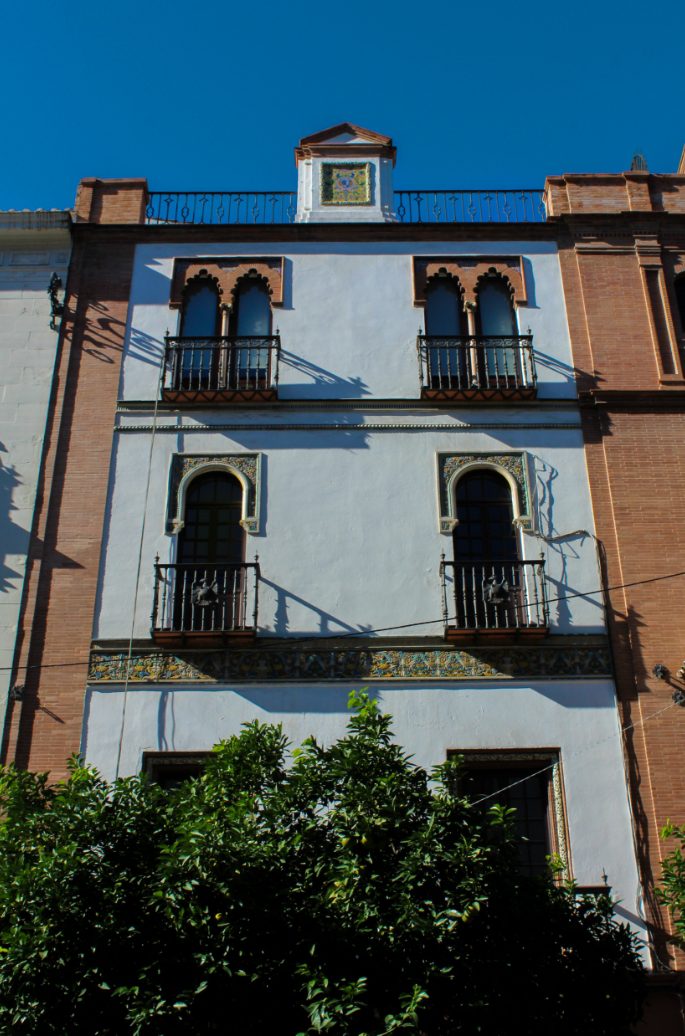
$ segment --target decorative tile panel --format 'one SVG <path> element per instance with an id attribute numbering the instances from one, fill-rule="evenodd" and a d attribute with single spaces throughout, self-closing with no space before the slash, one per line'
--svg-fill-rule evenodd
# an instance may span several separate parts
<path id="1" fill-rule="evenodd" d="M 437 459 L 438 485 L 440 512 L 440 532 L 451 533 L 457 524 L 454 495 L 452 484 L 455 477 L 459 472 L 468 467 L 494 467 L 508 473 L 516 483 L 518 494 L 518 507 L 519 513 L 516 517 L 516 524 L 527 531 L 533 528 L 527 459 L 523 453 L 496 454 L 492 453 L 466 454 L 440 454 Z"/>
<path id="2" fill-rule="evenodd" d="M 178 654 L 155 651 L 137 652 L 132 657 L 128 683 L 251 682 L 354 680 L 426 680 L 575 679 L 609 677 L 611 672 L 607 643 L 588 645 L 549 645 L 497 647 L 465 650 L 448 647 L 415 650 L 411 648 L 353 648 L 313 649 L 278 645 L 244 649 L 187 652 Z M 94 651 L 91 656 L 89 678 L 90 683 L 122 683 L 126 680 L 127 651 L 111 652 Z"/>
<path id="3" fill-rule="evenodd" d="M 342 163 L 324 162 L 321 166 L 321 205 L 355 206 L 371 204 L 371 163 Z"/>
<path id="4" fill-rule="evenodd" d="M 247 491 L 243 493 L 242 515 L 240 524 L 251 535 L 259 532 L 259 510 L 261 471 L 261 454 L 188 455 L 184 454 L 174 454 L 172 458 L 170 481 L 168 523 L 167 531 L 173 534 L 178 532 L 183 526 L 183 502 L 179 494 L 182 482 L 189 473 L 200 468 L 211 470 L 224 470 L 228 473 L 237 473 L 242 475 L 247 485 Z"/>

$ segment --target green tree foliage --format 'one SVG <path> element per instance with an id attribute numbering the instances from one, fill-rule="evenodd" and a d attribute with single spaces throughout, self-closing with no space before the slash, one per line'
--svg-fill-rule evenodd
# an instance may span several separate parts
<path id="1" fill-rule="evenodd" d="M 657 890 L 659 898 L 669 909 L 672 915 L 675 932 L 675 939 L 681 946 L 685 946 L 685 826 L 674 825 L 669 821 L 660 833 L 663 839 L 675 839 L 681 844 L 673 849 L 664 859 L 662 863 L 662 870 L 663 874 L 661 887 Z"/>
<path id="2" fill-rule="evenodd" d="M 44 775 L 8 770 L 0 785 L 0 1031 L 65 1036 L 212 1034 L 272 1036 L 324 1033 L 352 1036 L 410 1033 L 423 1036 L 505 1036 L 515 1029 L 530 1035 L 624 1034 L 639 1008 L 642 975 L 631 934 L 613 920 L 609 899 L 578 900 L 572 889 L 520 875 L 508 810 L 472 805 L 459 795 L 456 763 L 448 762 L 428 775 L 393 742 L 389 721 L 364 694 L 355 697 L 347 735 L 329 748 L 309 739 L 290 757 L 280 727 L 252 723 L 216 748 L 202 776 L 169 793 L 137 776 L 107 784 L 92 770 L 75 764 L 66 783 L 50 787 Z"/>

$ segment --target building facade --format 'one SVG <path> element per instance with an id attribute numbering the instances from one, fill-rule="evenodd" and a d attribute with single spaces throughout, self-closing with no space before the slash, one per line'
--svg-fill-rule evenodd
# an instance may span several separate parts
<path id="1" fill-rule="evenodd" d="M 294 745 L 310 734 L 329 741 L 345 730 L 349 691 L 366 686 L 392 716 L 397 738 L 424 767 L 462 753 L 471 789 L 484 795 L 510 787 L 528 838 L 522 864 L 535 871 L 552 851 L 582 888 L 609 884 L 653 967 L 663 956 L 656 913 L 646 908 L 641 796 L 621 729 L 632 717 L 626 693 L 618 708 L 607 616 L 621 679 L 615 598 L 605 591 L 610 554 L 599 499 L 602 493 L 582 351 L 574 222 L 561 207 L 564 187 L 549 181 L 546 211 L 541 191 L 412 192 L 393 189 L 394 147 L 390 139 L 345 123 L 302 140 L 296 150 L 298 189 L 290 193 L 153 193 L 142 180 L 81 181 L 74 214 L 72 262 L 63 323 L 60 377 L 53 407 L 25 638 L 26 691 L 7 720 L 6 756 L 27 767 L 63 772 L 69 752 L 79 751 L 108 778 L 144 771 L 169 782 L 197 769 L 212 746 L 251 719 L 280 722 Z"/>
<path id="2" fill-rule="evenodd" d="M 0 487 L 2 494 L 0 541 L 2 548 L 2 569 L 0 579 L 0 714 L 6 715 L 9 693 L 21 696 L 24 671 L 13 672 L 15 653 L 20 651 L 20 615 L 26 602 L 28 562 L 38 487 L 42 477 L 44 437 L 58 356 L 58 324 L 71 247 L 68 211 L 0 211 L 0 351 L 2 359 L 2 405 L 0 409 Z"/>

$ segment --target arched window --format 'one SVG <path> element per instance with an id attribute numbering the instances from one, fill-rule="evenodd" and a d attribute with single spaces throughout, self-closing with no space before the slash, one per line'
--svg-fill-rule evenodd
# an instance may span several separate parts
<path id="1" fill-rule="evenodd" d="M 488 276 L 481 281 L 478 293 L 477 326 L 478 334 L 484 339 L 481 344 L 481 380 L 489 387 L 505 387 L 510 384 L 515 384 L 520 366 L 519 348 L 515 313 L 507 283 L 499 276 Z"/>
<path id="2" fill-rule="evenodd" d="M 218 352 L 216 342 L 207 342 L 219 335 L 219 292 L 213 281 L 200 278 L 190 283 L 186 289 L 182 311 L 180 332 L 182 341 L 178 344 L 174 358 L 173 377 L 174 387 L 187 390 L 199 390 L 213 387 L 218 363 Z"/>
<path id="3" fill-rule="evenodd" d="M 272 328 L 272 318 L 270 296 L 266 285 L 261 278 L 244 277 L 239 283 L 236 293 L 232 322 L 232 333 L 236 340 L 232 353 L 231 372 L 232 387 L 244 389 L 261 389 L 270 384 L 270 352 Z"/>
<path id="4" fill-rule="evenodd" d="M 513 628 L 524 624 L 518 610 L 521 586 L 518 536 L 514 527 L 511 488 L 504 476 L 495 471 L 478 469 L 467 473 L 456 484 L 456 513 L 458 520 L 454 533 L 455 591 L 458 627 L 476 629 Z"/>
<path id="5" fill-rule="evenodd" d="M 680 321 L 680 335 L 685 338 L 685 273 L 681 273 L 675 278 L 674 285 L 674 289 L 677 309 Z"/>
<path id="6" fill-rule="evenodd" d="M 176 577 L 174 627 L 180 630 L 215 632 L 227 631 L 244 626 L 244 568 L 245 534 L 240 524 L 243 488 L 236 476 L 223 472 L 208 472 L 193 479 L 187 491 L 183 529 L 179 535 Z"/>
<path id="7" fill-rule="evenodd" d="M 501 277 L 490 276 L 483 279 L 478 294 L 478 314 L 479 334 L 487 336 L 494 336 L 511 337 L 517 334 L 516 320 L 510 293 L 506 284 Z"/>
<path id="8" fill-rule="evenodd" d="M 456 489 L 456 512 L 458 520 L 454 534 L 455 560 L 488 562 L 495 561 L 509 562 L 518 560 L 518 538 L 513 525 L 514 517 L 510 485 L 504 476 L 493 470 L 478 469 L 467 473 L 458 481 Z"/>
<path id="9" fill-rule="evenodd" d="M 185 292 L 181 320 L 181 336 L 202 338 L 213 337 L 219 333 L 219 297 L 217 287 L 212 281 L 198 279 L 189 284 Z"/>
<path id="10" fill-rule="evenodd" d="M 426 328 L 426 335 L 436 337 L 456 337 L 466 333 L 464 318 L 458 286 L 454 278 L 437 276 L 431 280 L 426 290 L 425 318 Z"/>
<path id="11" fill-rule="evenodd" d="M 463 339 L 467 332 L 466 323 L 457 282 L 450 276 L 436 276 L 430 281 L 426 290 L 425 319 L 429 386 L 434 389 L 448 389 L 463 388 L 467 383 L 467 356 L 466 343 Z"/>

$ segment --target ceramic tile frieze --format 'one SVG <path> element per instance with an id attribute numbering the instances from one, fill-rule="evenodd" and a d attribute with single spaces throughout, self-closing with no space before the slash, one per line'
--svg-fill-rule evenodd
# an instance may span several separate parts
<path id="1" fill-rule="evenodd" d="M 153 683 L 254 681 L 389 680 L 447 680 L 605 677 L 610 675 L 610 662 L 606 645 L 595 645 L 539 646 L 485 648 L 470 651 L 453 648 L 416 650 L 400 648 L 375 648 L 320 650 L 269 647 L 174 654 L 154 651 L 133 654 L 128 683 Z M 127 654 L 122 652 L 92 652 L 89 679 L 91 683 L 120 683 L 126 679 Z"/>
<path id="2" fill-rule="evenodd" d="M 179 489 L 185 476 L 196 469 L 204 467 L 216 470 L 217 468 L 240 473 L 247 483 L 248 491 L 244 494 L 241 524 L 248 533 L 256 534 L 259 530 L 259 512 L 261 461 L 261 454 L 233 454 L 197 455 L 175 454 L 172 459 L 170 481 L 168 523 L 168 532 L 177 533 L 183 526 L 182 502 L 179 498 Z"/>
<path id="3" fill-rule="evenodd" d="M 450 485 L 455 475 L 466 467 L 482 465 L 494 466 L 507 472 L 514 480 L 518 489 L 520 512 L 517 523 L 522 529 L 532 529 L 531 504 L 531 497 L 526 459 L 523 453 L 496 454 L 492 453 L 461 454 L 438 454 L 438 488 L 440 508 L 440 532 L 452 533 L 456 524 L 456 514 L 454 510 L 454 493 L 450 491 Z"/>

